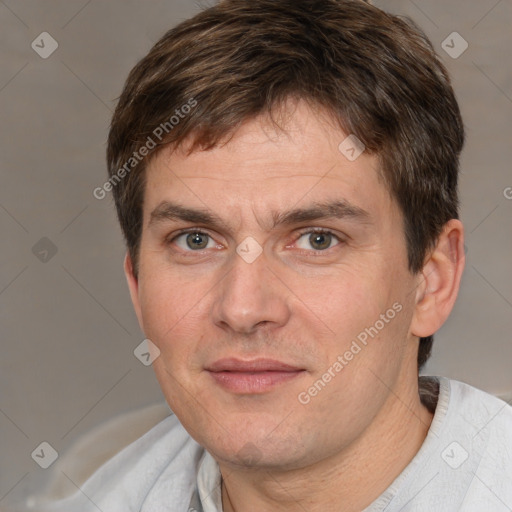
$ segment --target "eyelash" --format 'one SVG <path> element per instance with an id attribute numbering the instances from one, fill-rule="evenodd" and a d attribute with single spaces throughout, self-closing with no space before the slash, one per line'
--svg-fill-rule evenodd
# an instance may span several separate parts
<path id="1" fill-rule="evenodd" d="M 312 250 L 299 249 L 300 252 L 309 254 L 316 253 L 319 255 L 326 253 L 344 242 L 342 238 L 326 228 L 308 228 L 299 232 L 295 242 L 307 234 L 329 234 L 339 242 L 335 245 L 324 250 L 318 250 L 310 249 Z M 212 236 L 201 228 L 187 228 L 176 233 L 173 237 L 166 240 L 166 243 L 170 245 L 176 241 L 181 236 L 186 234 L 195 233 L 208 236 L 213 240 Z M 201 253 L 204 249 L 201 250 L 193 251 L 185 251 L 185 253 Z"/>
<path id="2" fill-rule="evenodd" d="M 342 244 L 344 241 L 342 238 L 330 230 L 323 228 L 307 228 L 300 232 L 298 236 L 296 242 L 305 235 L 308 234 L 328 234 L 332 236 L 338 243 L 327 249 L 323 250 L 313 250 L 315 249 L 310 250 L 298 249 L 302 252 L 305 252 L 311 254 L 315 254 L 320 255 L 328 253 L 332 249 Z"/>

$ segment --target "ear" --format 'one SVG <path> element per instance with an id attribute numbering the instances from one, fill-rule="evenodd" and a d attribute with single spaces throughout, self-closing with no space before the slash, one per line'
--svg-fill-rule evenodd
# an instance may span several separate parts
<path id="1" fill-rule="evenodd" d="M 411 334 L 420 337 L 426 337 L 435 333 L 443 324 L 451 312 L 459 290 L 460 282 L 465 263 L 464 244 L 464 229 L 462 223 L 455 218 L 446 223 L 434 249 L 430 254 L 418 276 L 419 282 L 416 292 L 416 303 L 411 325 Z"/>
<path id="2" fill-rule="evenodd" d="M 128 251 L 127 252 L 124 261 L 124 270 L 128 285 L 132 302 L 141 330 L 144 332 L 139 295 L 139 287 L 138 278 L 134 274 L 134 269 L 132 260 Z"/>

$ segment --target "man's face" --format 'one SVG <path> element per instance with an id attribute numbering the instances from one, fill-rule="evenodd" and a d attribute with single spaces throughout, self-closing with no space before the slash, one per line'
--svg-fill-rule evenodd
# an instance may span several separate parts
<path id="1" fill-rule="evenodd" d="M 136 309 L 145 334 L 162 352 L 153 365 L 168 403 L 190 434 L 220 461 L 293 468 L 316 462 L 351 445 L 417 374 L 415 345 L 410 329 L 418 277 L 409 274 L 401 213 L 378 175 L 378 159 L 364 152 L 352 162 L 337 147 L 347 136 L 300 103 L 281 133 L 262 118 L 247 122 L 228 143 L 208 151 L 161 153 L 148 165 L 138 279 L 131 284 Z M 218 222 L 179 219 L 171 205 L 210 214 Z M 307 210 L 330 203 L 340 205 L 331 217 L 286 214 L 296 210 Z"/>

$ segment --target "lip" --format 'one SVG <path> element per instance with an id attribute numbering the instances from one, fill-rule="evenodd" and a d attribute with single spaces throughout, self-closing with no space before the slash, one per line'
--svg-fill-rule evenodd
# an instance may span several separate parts
<path id="1" fill-rule="evenodd" d="M 270 391 L 277 386 L 285 383 L 296 378 L 304 373 L 305 369 L 294 366 L 277 360 L 261 358 L 247 361 L 234 358 L 225 358 L 217 361 L 205 368 L 217 384 L 230 391 L 239 394 L 259 394 Z"/>
<path id="2" fill-rule="evenodd" d="M 292 372 L 302 370 L 302 368 L 296 367 L 277 360 L 261 358 L 246 361 L 235 358 L 225 358 L 217 361 L 207 367 L 206 369 L 211 372 L 262 372 L 266 371 L 287 372 Z"/>

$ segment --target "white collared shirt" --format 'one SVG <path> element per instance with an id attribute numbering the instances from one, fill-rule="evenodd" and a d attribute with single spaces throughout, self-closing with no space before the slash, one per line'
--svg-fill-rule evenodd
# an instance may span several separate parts
<path id="1" fill-rule="evenodd" d="M 502 400 L 464 383 L 439 376 L 439 394 L 434 417 L 427 435 L 419 451 L 392 483 L 364 512 L 512 512 L 512 407 Z M 5 511 L 66 512 L 178 512 L 222 512 L 221 477 L 218 465 L 211 455 L 192 439 L 172 414 L 100 467 L 75 493 L 65 499 L 50 503 L 41 498 L 25 498 L 23 504 Z"/>

